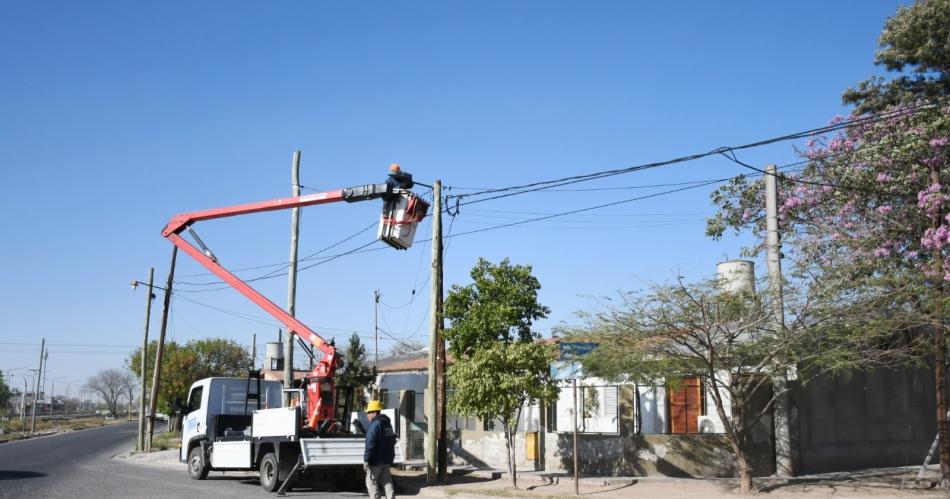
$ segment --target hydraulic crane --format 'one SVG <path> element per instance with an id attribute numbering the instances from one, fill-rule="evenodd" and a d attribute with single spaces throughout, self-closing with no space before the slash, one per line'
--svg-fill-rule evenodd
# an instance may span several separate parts
<path id="1" fill-rule="evenodd" d="M 215 256 L 190 226 L 201 221 L 261 212 L 280 210 L 345 201 L 349 203 L 377 199 L 384 201 L 378 236 L 384 242 L 397 249 L 407 249 L 411 246 L 417 224 L 424 218 L 429 207 L 428 203 L 410 190 L 414 184 L 411 174 L 401 171 L 398 165 L 393 164 L 386 182 L 305 195 L 204 210 L 175 215 L 161 232 L 164 237 L 207 269 L 286 326 L 288 330 L 320 350 L 323 355 L 306 378 L 307 407 L 302 426 L 309 431 L 320 433 L 331 430 L 334 420 L 335 398 L 334 373 L 342 364 L 342 359 L 338 357 L 335 346 L 223 267 Z M 181 233 L 188 230 L 200 249 L 183 238 Z"/>

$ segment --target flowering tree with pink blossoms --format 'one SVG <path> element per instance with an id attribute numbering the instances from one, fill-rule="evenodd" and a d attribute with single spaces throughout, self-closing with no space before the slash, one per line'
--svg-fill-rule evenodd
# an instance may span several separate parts
<path id="1" fill-rule="evenodd" d="M 950 282 L 950 106 L 921 103 L 893 108 L 879 115 L 851 117 L 850 125 L 833 135 L 812 138 L 799 153 L 807 160 L 801 172 L 779 174 L 779 226 L 790 279 L 809 288 L 811 296 L 820 296 L 822 305 L 813 309 L 814 318 L 827 333 L 851 337 L 853 342 L 894 354 L 891 361 L 902 362 L 933 354 L 937 374 L 938 430 L 945 444 L 947 440 L 944 362 L 946 350 L 944 311 Z M 712 199 L 720 210 L 707 224 L 707 234 L 718 239 L 728 229 L 753 231 L 764 240 L 764 180 L 740 177 L 713 193 Z M 950 446 L 942 445 L 940 455 L 944 481 L 950 479 Z M 761 248 L 751 248 L 746 251 L 754 254 Z"/>

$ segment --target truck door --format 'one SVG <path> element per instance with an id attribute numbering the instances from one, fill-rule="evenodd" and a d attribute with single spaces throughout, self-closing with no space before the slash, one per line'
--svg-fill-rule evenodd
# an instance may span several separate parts
<path id="1" fill-rule="evenodd" d="M 204 397 L 204 384 L 193 386 L 190 391 L 186 408 L 186 414 L 183 422 L 182 431 L 182 444 L 180 452 L 182 461 L 187 460 L 188 445 L 190 441 L 196 437 L 203 436 L 206 430 L 206 420 L 207 406 L 203 403 Z"/>

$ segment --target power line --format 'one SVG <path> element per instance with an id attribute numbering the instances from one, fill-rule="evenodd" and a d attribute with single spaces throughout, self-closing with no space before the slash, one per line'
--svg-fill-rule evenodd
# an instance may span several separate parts
<path id="1" fill-rule="evenodd" d="M 879 121 L 922 109 L 932 108 L 937 105 L 929 102 L 910 107 L 853 119 L 834 124 L 736 146 L 726 146 L 717 148 L 707 152 L 682 156 L 666 160 L 636 165 L 629 167 L 602 171 L 500 188 L 483 190 L 470 193 L 451 196 L 459 200 L 468 197 L 499 193 L 503 194 L 473 200 L 466 203 L 457 201 L 457 206 L 461 206 L 506 197 L 587 181 L 691 161 L 728 152 L 760 147 L 780 142 L 808 137 Z"/>

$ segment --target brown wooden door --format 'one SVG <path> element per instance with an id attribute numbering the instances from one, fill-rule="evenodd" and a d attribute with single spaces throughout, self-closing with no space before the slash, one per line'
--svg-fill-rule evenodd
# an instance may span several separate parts
<path id="1" fill-rule="evenodd" d="M 698 377 L 683 377 L 678 389 L 669 389 L 668 394 L 670 421 L 670 433 L 698 433 L 698 417 L 701 412 L 702 403 L 701 384 Z"/>

